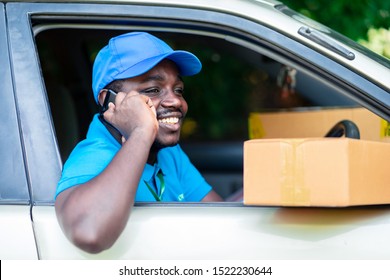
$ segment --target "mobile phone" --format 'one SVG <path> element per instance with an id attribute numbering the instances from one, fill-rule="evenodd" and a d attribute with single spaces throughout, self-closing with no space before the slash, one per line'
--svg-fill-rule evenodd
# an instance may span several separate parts
<path id="1" fill-rule="evenodd" d="M 108 109 L 108 104 L 111 102 L 115 104 L 115 101 L 117 94 L 116 92 L 110 89 L 103 89 L 107 91 L 104 101 L 102 106 L 100 106 L 100 113 L 99 118 L 100 120 L 117 141 L 121 144 L 121 140 L 122 136 L 120 132 L 112 125 L 105 120 L 103 115 Z"/>
<path id="2" fill-rule="evenodd" d="M 102 114 L 108 110 L 108 104 L 111 102 L 115 104 L 115 101 L 117 94 L 116 92 L 110 89 L 103 89 L 107 91 L 103 104 L 100 109 L 101 112 L 100 113 Z"/>

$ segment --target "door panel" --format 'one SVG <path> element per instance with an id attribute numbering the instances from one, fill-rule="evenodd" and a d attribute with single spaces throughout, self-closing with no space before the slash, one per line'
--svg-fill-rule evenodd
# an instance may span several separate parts
<path id="1" fill-rule="evenodd" d="M 30 216 L 29 194 L 26 179 L 20 139 L 18 123 L 13 91 L 12 86 L 11 71 L 9 65 L 10 60 L 9 58 L 4 6 L 1 2 L 0 5 L 0 79 L 1 89 L 0 93 L 1 103 L 0 117 L 1 121 L 0 130 L 0 153 L 1 157 L 0 180 L 0 259 L 37 259 L 37 254 Z"/>
<path id="2" fill-rule="evenodd" d="M 0 180 L 0 204 L 27 204 L 29 200 L 29 196 L 25 172 L 18 121 L 11 75 L 10 62 L 10 58 L 8 50 L 8 45 L 6 27 L 4 13 L 4 6 L 0 2 L 0 83 L 1 87 L 0 94 L 1 105 L 0 116 L 1 123 L 0 128 L 0 151 L 1 157 Z"/>
<path id="3" fill-rule="evenodd" d="M 24 205 L 0 205 L 0 259 L 5 260 L 20 259 L 25 260 L 38 258 L 30 216 L 30 206 Z"/>
<path id="4" fill-rule="evenodd" d="M 254 207 L 228 206 L 210 206 L 165 204 L 158 206 L 135 206 L 126 229 L 111 249 L 96 255 L 87 254 L 73 246 L 63 235 L 55 217 L 54 207 L 46 206 L 33 207 L 34 224 L 41 259 L 203 259 L 388 259 L 390 255 L 390 244 L 387 239 L 390 234 L 390 214 L 387 207 L 335 209 L 305 208 Z"/>

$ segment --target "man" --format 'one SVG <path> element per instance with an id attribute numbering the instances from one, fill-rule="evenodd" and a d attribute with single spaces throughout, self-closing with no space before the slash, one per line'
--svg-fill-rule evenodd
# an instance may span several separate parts
<path id="1" fill-rule="evenodd" d="M 92 85 L 95 99 L 101 106 L 108 105 L 107 110 L 92 120 L 86 139 L 77 145 L 64 166 L 62 177 L 58 185 L 55 207 L 59 222 L 65 234 L 76 246 L 90 253 L 97 253 L 111 247 L 125 227 L 134 201 L 220 201 L 221 199 L 211 188 L 191 163 L 178 144 L 181 125 L 188 108 L 183 95 L 184 85 L 181 76 L 188 76 L 196 74 L 201 70 L 201 63 L 193 54 L 183 51 L 173 51 L 166 43 L 148 33 L 132 32 L 111 39 L 108 45 L 99 52 L 94 63 Z M 108 95 L 117 93 L 115 102 L 108 102 Z"/>

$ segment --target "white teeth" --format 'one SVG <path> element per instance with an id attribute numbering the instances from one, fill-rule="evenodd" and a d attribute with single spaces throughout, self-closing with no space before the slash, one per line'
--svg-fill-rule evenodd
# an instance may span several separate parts
<path id="1" fill-rule="evenodd" d="M 169 118 L 159 119 L 159 122 L 169 124 L 175 124 L 179 122 L 179 118 L 175 117 L 171 117 Z"/>

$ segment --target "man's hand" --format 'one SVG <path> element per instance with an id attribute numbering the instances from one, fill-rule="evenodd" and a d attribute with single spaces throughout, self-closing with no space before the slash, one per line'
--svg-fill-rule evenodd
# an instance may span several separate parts
<path id="1" fill-rule="evenodd" d="M 136 130 L 141 131 L 146 137 L 149 136 L 154 140 L 158 132 L 158 122 L 156 116 L 156 110 L 151 99 L 150 98 L 135 91 L 128 92 L 130 93 L 119 92 L 116 97 L 115 104 L 109 102 L 109 108 L 104 114 L 104 119 L 118 129 L 126 140 L 127 140 L 132 133 Z"/>

